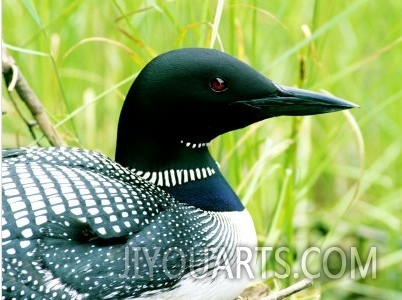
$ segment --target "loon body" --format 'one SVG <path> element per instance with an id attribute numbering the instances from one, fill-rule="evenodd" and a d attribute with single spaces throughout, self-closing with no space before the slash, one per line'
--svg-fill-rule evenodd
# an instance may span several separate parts
<path id="1" fill-rule="evenodd" d="M 141 72 L 134 82 L 127 96 L 120 115 L 115 162 L 97 152 L 75 148 L 23 148 L 3 150 L 2 186 L 3 208 L 3 299 L 145 299 L 233 299 L 246 287 L 255 258 L 256 236 L 252 219 L 237 196 L 224 178 L 208 150 L 208 143 L 216 136 L 268 118 L 283 115 L 306 115 L 324 113 L 355 107 L 352 103 L 337 98 L 316 93 L 277 85 L 247 65 L 232 57 L 217 50 L 190 48 L 165 53 L 152 60 Z M 241 255 L 247 253 L 247 260 Z"/>

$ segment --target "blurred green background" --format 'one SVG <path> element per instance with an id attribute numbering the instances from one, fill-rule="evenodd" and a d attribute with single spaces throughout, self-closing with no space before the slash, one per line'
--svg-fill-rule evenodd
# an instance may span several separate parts
<path id="1" fill-rule="evenodd" d="M 261 271 L 269 288 L 282 288 L 302 278 L 304 249 L 319 246 L 322 255 L 309 255 L 307 267 L 310 273 L 321 272 L 314 285 L 295 298 L 308 299 L 402 299 L 401 285 L 402 269 L 402 162 L 401 158 L 402 144 L 402 2 L 398 0 L 380 1 L 358 0 L 354 1 L 294 0 L 161 1 L 37 0 L 3 0 L 3 41 L 63 138 L 68 145 L 96 149 L 113 157 L 118 118 L 125 94 L 136 75 L 149 60 L 160 53 L 180 47 L 214 47 L 236 56 L 278 83 L 331 93 L 359 104 L 361 108 L 349 112 L 299 118 L 283 117 L 266 121 L 220 137 L 211 144 L 211 149 L 227 178 L 247 206 L 255 222 L 260 246 L 289 247 L 282 257 L 291 267 L 284 271 L 272 253 L 262 264 Z M 35 139 L 16 110 L 15 104 L 29 121 L 33 119 L 15 93 L 8 94 L 3 82 L 2 97 L 2 147 L 49 145 L 35 126 Z M 363 278 L 352 278 L 350 247 L 355 247 L 363 264 L 371 257 L 371 266 L 375 265 L 375 279 L 369 268 Z M 343 276 L 325 277 L 323 253 L 332 246 L 345 249 L 347 265 L 343 271 L 342 257 L 334 252 L 329 257 L 327 273 Z M 280 273 L 288 272 L 283 280 L 272 275 L 275 270 Z"/>

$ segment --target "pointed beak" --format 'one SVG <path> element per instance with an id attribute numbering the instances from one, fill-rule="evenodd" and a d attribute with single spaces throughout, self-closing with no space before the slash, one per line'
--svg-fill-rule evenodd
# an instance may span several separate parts
<path id="1" fill-rule="evenodd" d="M 249 112 L 254 111 L 253 113 L 258 120 L 279 116 L 300 116 L 320 114 L 333 112 L 348 109 L 359 107 L 359 106 L 353 103 L 333 96 L 295 88 L 278 85 L 276 85 L 277 89 L 276 93 L 265 98 L 253 99 L 252 100 L 240 101 L 233 103 L 237 105 L 241 104 L 248 107 Z"/>

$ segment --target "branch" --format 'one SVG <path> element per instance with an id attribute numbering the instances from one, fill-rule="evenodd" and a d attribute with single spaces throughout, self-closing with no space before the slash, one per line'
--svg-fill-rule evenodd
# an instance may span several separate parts
<path id="1" fill-rule="evenodd" d="M 240 296 L 235 299 L 237 300 L 250 300 L 254 299 L 267 300 L 282 300 L 311 286 L 312 286 L 313 282 L 311 279 L 304 279 L 284 289 L 277 291 L 270 291 L 267 285 L 263 282 L 259 282 L 246 288 Z"/>
<path id="2" fill-rule="evenodd" d="M 312 279 L 307 278 L 302 280 L 284 289 L 270 293 L 267 297 L 263 297 L 262 300 L 280 300 L 290 296 L 303 290 L 313 285 L 313 283 Z"/>
<path id="3" fill-rule="evenodd" d="M 28 84 L 26 80 L 19 70 L 14 60 L 3 45 L 2 50 L 2 70 L 9 93 L 10 92 L 15 89 L 15 90 L 21 99 L 26 105 L 42 131 L 52 146 L 65 146 L 66 144 L 60 136 L 52 124 L 44 110 L 43 106 L 33 91 Z"/>

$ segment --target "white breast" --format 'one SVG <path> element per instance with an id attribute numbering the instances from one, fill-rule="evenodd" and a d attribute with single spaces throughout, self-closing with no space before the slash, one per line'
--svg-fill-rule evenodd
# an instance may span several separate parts
<path id="1" fill-rule="evenodd" d="M 226 249 L 224 247 L 220 249 L 219 261 L 228 263 L 223 265 L 217 262 L 209 272 L 200 276 L 201 272 L 195 270 L 191 273 L 184 276 L 176 286 L 172 290 L 154 295 L 147 294 L 145 298 L 135 298 L 139 299 L 233 299 L 240 294 L 246 287 L 249 281 L 253 278 L 255 269 L 257 239 L 253 222 L 247 210 L 239 212 L 209 212 L 211 217 L 219 219 L 218 226 L 223 226 L 231 232 L 232 245 Z M 219 241 L 211 239 L 211 243 L 214 244 Z"/>

